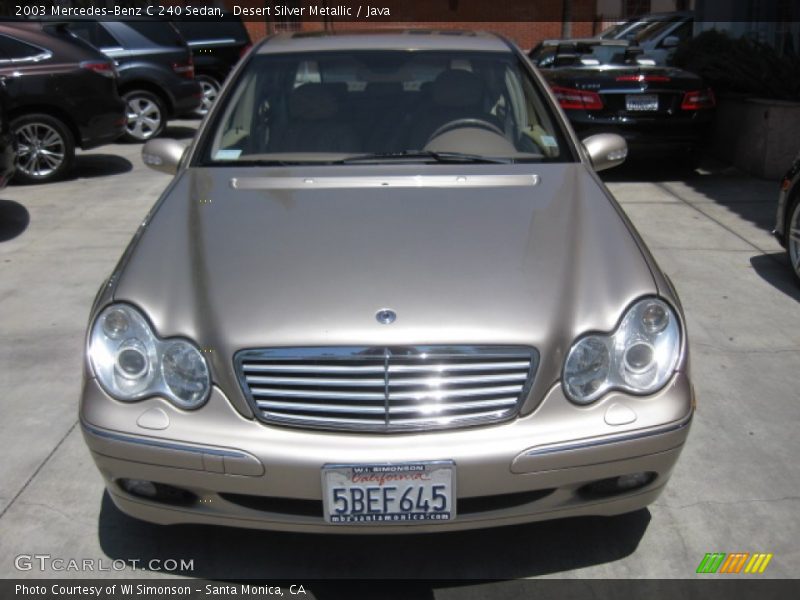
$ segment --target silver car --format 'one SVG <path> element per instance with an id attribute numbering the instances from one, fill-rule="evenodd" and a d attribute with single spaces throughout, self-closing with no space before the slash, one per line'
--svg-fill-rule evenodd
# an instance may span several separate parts
<path id="1" fill-rule="evenodd" d="M 595 172 L 623 162 L 627 150 L 621 137 L 605 134 L 578 141 L 536 69 L 516 46 L 493 34 L 409 32 L 355 35 L 279 35 L 254 47 L 230 78 L 189 148 L 171 140 L 153 140 L 142 149 L 145 164 L 175 175 L 97 296 L 90 318 L 80 418 L 85 439 L 116 506 L 132 516 L 158 523 L 206 523 L 304 532 L 403 533 L 460 530 L 580 515 L 613 515 L 643 508 L 660 495 L 684 446 L 694 409 L 685 324 L 676 292 Z"/>

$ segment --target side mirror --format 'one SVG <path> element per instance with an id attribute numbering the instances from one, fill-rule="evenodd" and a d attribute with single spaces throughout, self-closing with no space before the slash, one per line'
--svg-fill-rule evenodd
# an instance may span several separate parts
<path id="1" fill-rule="evenodd" d="M 582 143 L 596 172 L 615 167 L 623 163 L 627 156 L 628 151 L 627 144 L 624 138 L 617 134 L 605 133 L 591 136 L 584 139 Z"/>
<path id="2" fill-rule="evenodd" d="M 667 36 L 662 40 L 661 45 L 662 48 L 673 48 L 677 47 L 680 43 L 680 39 L 676 36 Z"/>
<path id="3" fill-rule="evenodd" d="M 157 171 L 171 175 L 175 175 L 177 171 L 182 158 L 189 145 L 189 141 L 181 141 L 170 139 L 155 139 L 147 142 L 142 149 L 142 158 L 145 165 Z"/>

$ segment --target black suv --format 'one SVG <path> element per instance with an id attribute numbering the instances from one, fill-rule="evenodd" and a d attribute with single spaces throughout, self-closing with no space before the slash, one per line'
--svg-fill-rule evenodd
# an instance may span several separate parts
<path id="1" fill-rule="evenodd" d="M 0 23 L 0 77 L 5 79 L 8 119 L 17 144 L 16 180 L 28 183 L 47 182 L 63 177 L 72 165 L 76 146 L 87 149 L 112 142 L 121 135 L 125 127 L 125 106 L 117 91 L 116 71 L 112 62 L 97 50 L 79 41 L 58 26 L 44 26 L 30 22 Z"/>
<path id="2" fill-rule="evenodd" d="M 221 19 L 212 21 L 202 19 L 175 21 L 174 24 L 186 40 L 193 53 L 195 76 L 203 90 L 203 102 L 196 112 L 199 117 L 205 115 L 215 100 L 222 84 L 229 72 L 251 45 L 250 37 L 241 19 L 230 13 L 225 13 Z"/>
<path id="3" fill-rule="evenodd" d="M 191 52 L 186 42 L 173 25 L 165 21 L 112 21 L 74 20 L 65 24 L 73 34 L 88 42 L 116 61 L 119 77 L 120 92 L 127 105 L 128 121 L 123 139 L 135 142 L 145 141 L 160 134 L 164 129 L 168 119 L 190 114 L 202 104 L 202 89 L 194 77 L 194 67 Z"/>

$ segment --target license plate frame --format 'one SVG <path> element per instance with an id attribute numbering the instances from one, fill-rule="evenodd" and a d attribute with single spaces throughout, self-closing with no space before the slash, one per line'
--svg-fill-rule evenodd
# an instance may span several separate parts
<path id="1" fill-rule="evenodd" d="M 322 466 L 321 475 L 323 502 L 323 513 L 326 523 L 334 525 L 409 525 L 453 522 L 456 518 L 456 464 L 451 460 L 387 463 L 327 464 Z M 407 505 L 409 500 L 412 504 L 411 510 L 399 510 L 401 501 Z M 358 497 L 362 500 L 361 510 L 354 511 L 358 506 Z M 443 509 L 434 510 L 443 504 Z M 426 500 L 428 509 L 424 509 Z"/>
<path id="2" fill-rule="evenodd" d="M 629 94 L 625 96 L 626 110 L 632 112 L 654 112 L 658 111 L 659 105 L 659 96 L 656 94 Z"/>

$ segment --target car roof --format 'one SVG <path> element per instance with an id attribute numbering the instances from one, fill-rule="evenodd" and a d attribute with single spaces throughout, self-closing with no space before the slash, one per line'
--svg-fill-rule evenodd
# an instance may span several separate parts
<path id="1" fill-rule="evenodd" d="M 493 33 L 471 31 L 406 29 L 401 30 L 367 31 L 360 33 L 348 32 L 344 33 L 326 32 L 284 33 L 267 38 L 257 51 L 260 54 L 318 51 L 385 50 L 439 50 L 501 52 L 511 52 L 511 47 L 505 39 Z"/>

